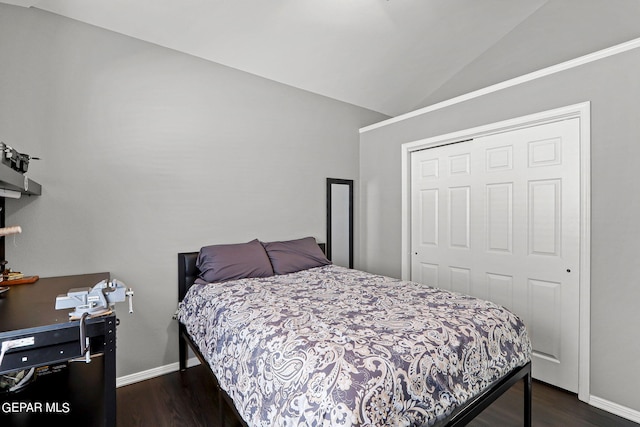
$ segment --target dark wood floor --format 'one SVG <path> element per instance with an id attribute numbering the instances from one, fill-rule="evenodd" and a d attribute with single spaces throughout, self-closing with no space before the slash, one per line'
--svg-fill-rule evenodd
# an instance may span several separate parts
<path id="1" fill-rule="evenodd" d="M 117 393 L 117 427 L 147 426 L 152 427 L 222 427 L 221 425 L 214 382 L 209 372 L 202 366 L 195 366 L 183 372 L 177 372 L 134 384 L 118 388 Z M 539 382 L 533 382 L 533 426 L 590 427 L 639 427 L 639 425 L 588 405 L 578 400 L 576 396 Z M 523 388 L 520 382 L 494 403 L 472 422 L 469 426 L 478 427 L 488 426 L 495 427 L 522 426 Z M 224 427 L 233 426 L 227 416 L 227 423 Z"/>

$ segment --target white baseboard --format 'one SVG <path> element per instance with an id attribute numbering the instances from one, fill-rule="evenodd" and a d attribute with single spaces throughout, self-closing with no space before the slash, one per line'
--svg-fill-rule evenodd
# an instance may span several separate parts
<path id="1" fill-rule="evenodd" d="M 591 395 L 590 397 L 589 404 L 600 409 L 637 423 L 640 423 L 640 412 L 623 406 L 616 403 L 605 400 L 596 396 Z"/>
<path id="2" fill-rule="evenodd" d="M 174 372 L 179 370 L 179 363 L 175 362 L 168 365 L 158 367 L 132 374 L 116 378 L 116 387 L 120 387 L 157 377 L 163 375 Z M 197 357 L 193 357 L 187 360 L 187 368 L 201 364 Z"/>

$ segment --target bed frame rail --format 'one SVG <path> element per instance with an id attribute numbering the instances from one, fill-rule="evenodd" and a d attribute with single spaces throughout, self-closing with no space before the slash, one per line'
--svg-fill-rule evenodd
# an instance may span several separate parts
<path id="1" fill-rule="evenodd" d="M 522 367 L 515 369 L 496 383 L 466 403 L 451 415 L 443 425 L 449 427 L 465 426 L 514 385 L 522 380 L 524 383 L 523 427 L 531 427 L 532 415 L 532 388 L 531 361 Z"/>

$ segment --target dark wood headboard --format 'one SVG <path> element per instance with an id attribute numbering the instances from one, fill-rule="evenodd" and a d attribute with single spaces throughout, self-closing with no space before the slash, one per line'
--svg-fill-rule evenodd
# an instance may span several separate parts
<path id="1" fill-rule="evenodd" d="M 193 284 L 200 272 L 196 265 L 197 256 L 199 252 L 183 252 L 178 254 L 178 300 L 182 301 L 188 290 Z M 326 252 L 326 247 L 325 243 L 317 243 L 325 254 Z"/>

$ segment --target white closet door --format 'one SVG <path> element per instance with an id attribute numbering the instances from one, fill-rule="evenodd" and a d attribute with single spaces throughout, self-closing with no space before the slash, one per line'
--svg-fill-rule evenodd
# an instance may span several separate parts
<path id="1" fill-rule="evenodd" d="M 535 378 L 574 392 L 578 391 L 580 197 L 579 186 L 579 119 L 570 119 L 479 138 L 469 141 L 414 152 L 411 156 L 411 230 L 412 242 L 411 273 L 412 280 L 491 300 L 512 310 L 525 321 L 533 344 L 533 374 Z"/>

